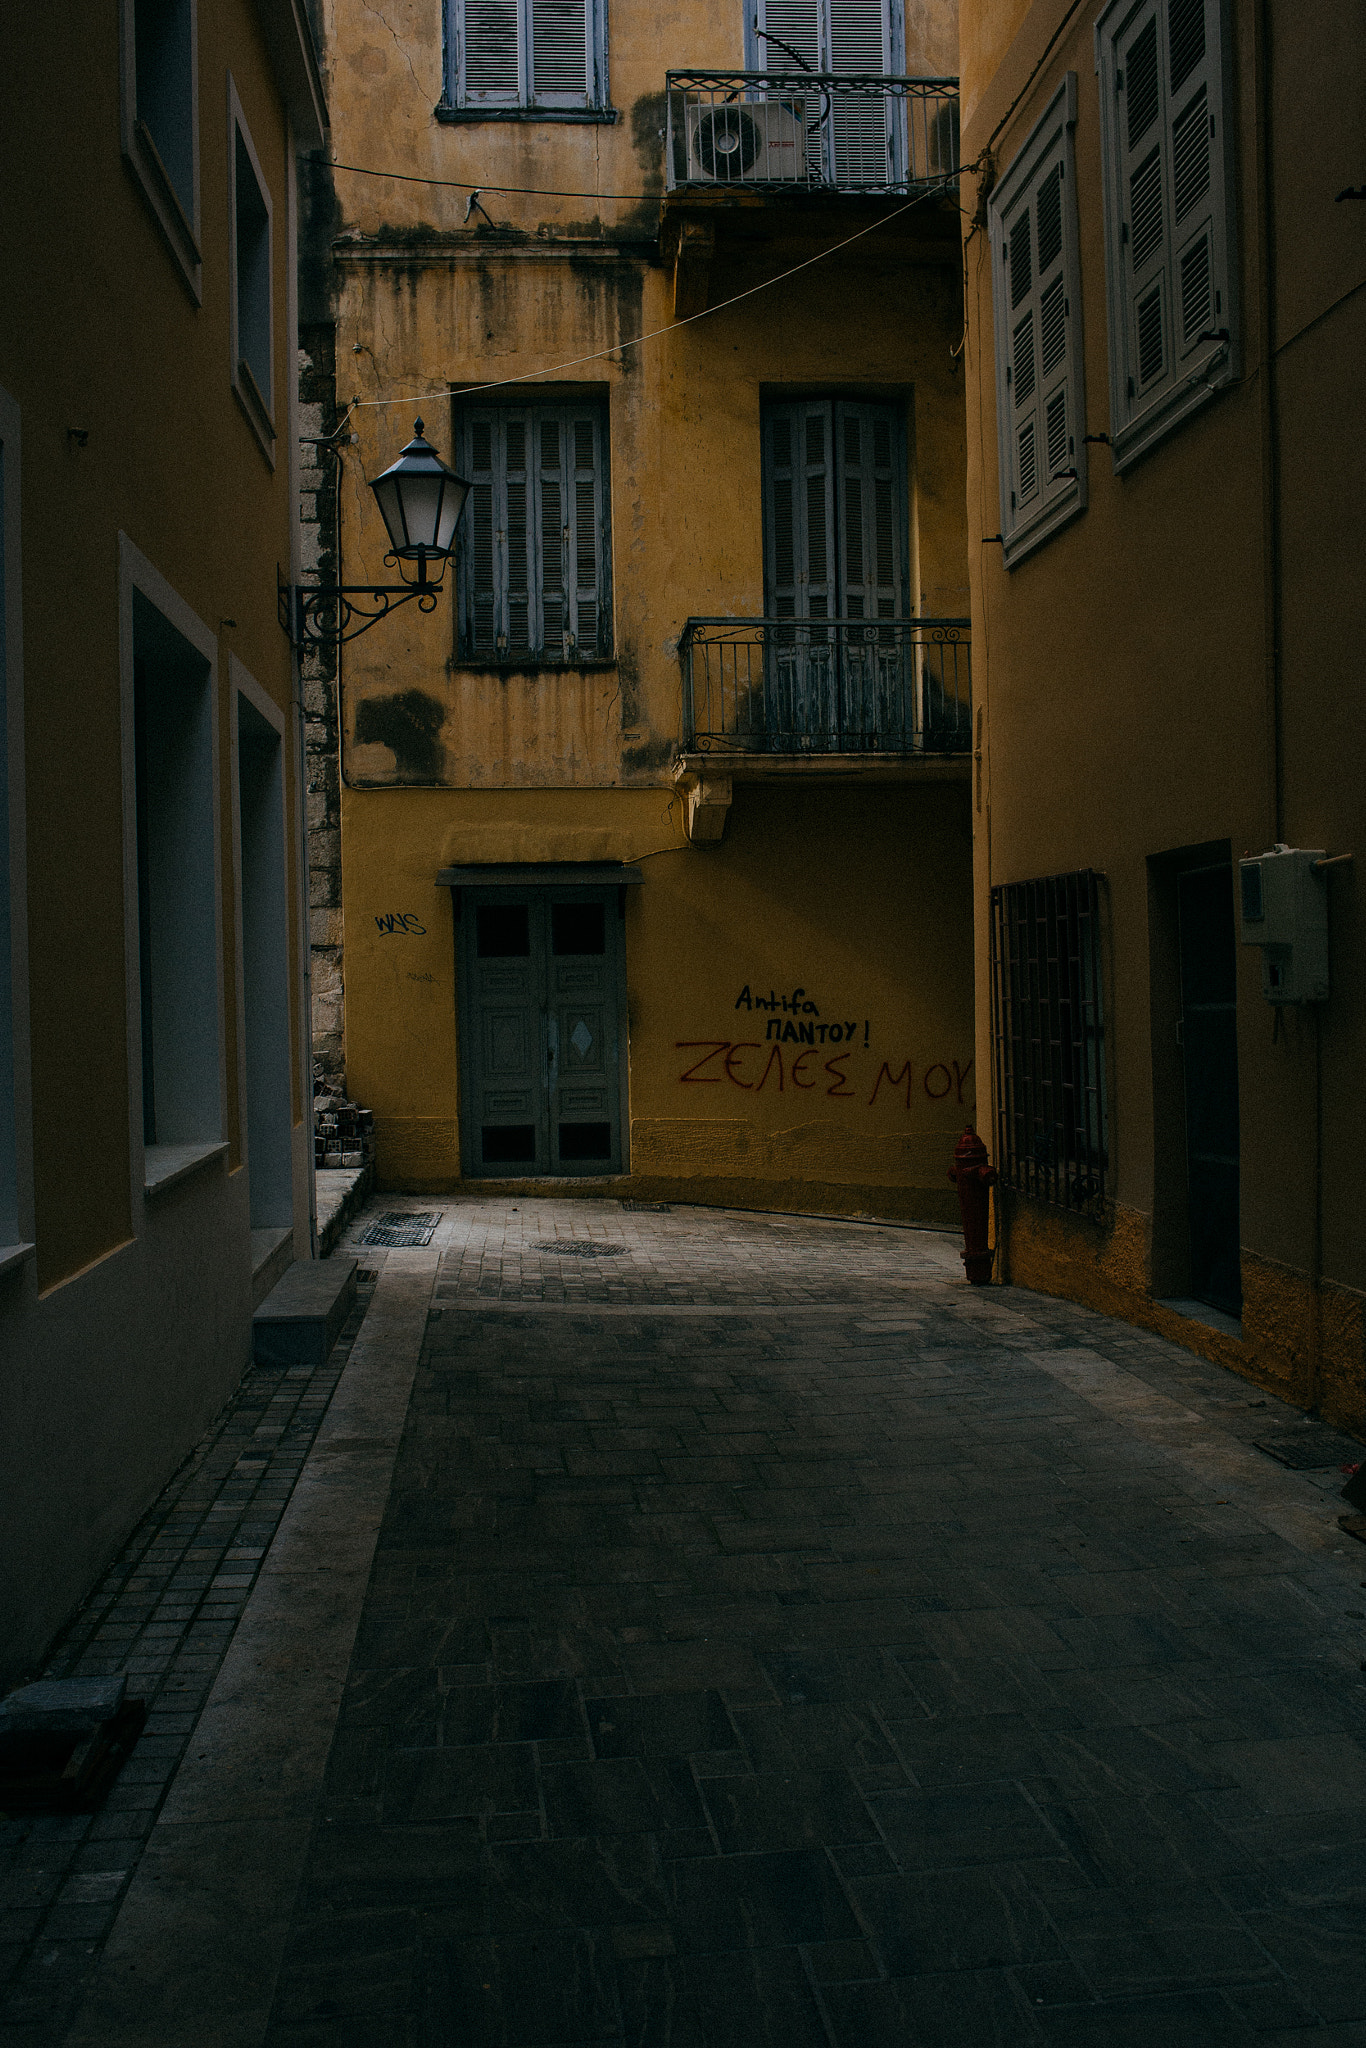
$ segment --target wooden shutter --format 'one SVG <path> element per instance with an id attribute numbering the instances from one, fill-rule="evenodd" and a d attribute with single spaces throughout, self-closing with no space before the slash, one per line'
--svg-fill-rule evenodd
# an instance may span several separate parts
<path id="1" fill-rule="evenodd" d="M 462 102 L 476 104 L 517 104 L 522 98 L 519 28 L 521 0 L 457 0 L 460 16 L 460 91 Z"/>
<path id="2" fill-rule="evenodd" d="M 1069 72 L 997 186 L 990 205 L 1002 531 L 1006 566 L 1085 503 L 1084 397 L 1080 337 L 1080 296 L 1072 139 L 1076 115 L 1076 78 Z"/>
<path id="3" fill-rule="evenodd" d="M 832 175 L 839 186 L 878 186 L 889 182 L 896 176 L 892 161 L 893 115 L 899 115 L 900 103 L 881 93 L 863 97 L 835 96 L 831 114 Z M 889 0 L 827 0 L 829 71 L 847 74 L 888 74 L 892 69 L 892 42 Z"/>
<path id="4" fill-rule="evenodd" d="M 1185 399 L 1193 372 L 1230 338 L 1228 198 L 1220 0 L 1154 0 L 1123 19 L 1117 32 L 1100 36 L 1103 81 L 1108 82 L 1111 145 L 1107 151 L 1108 255 L 1120 358 L 1111 369 L 1121 430 L 1151 412 L 1145 432 L 1209 394 L 1197 386 Z"/>
<path id="5" fill-rule="evenodd" d="M 531 93 L 536 104 L 547 106 L 583 106 L 589 102 L 592 71 L 588 41 L 591 23 L 590 0 L 531 0 Z"/>
<path id="6" fill-rule="evenodd" d="M 905 548 L 903 515 L 905 423 L 897 407 L 840 401 L 835 407 L 835 435 L 838 469 L 839 592 L 841 616 L 851 619 L 893 619 L 905 616 Z"/>
<path id="7" fill-rule="evenodd" d="M 498 501 L 501 495 L 498 478 L 496 413 L 482 412 L 466 415 L 462 436 L 465 469 L 472 485 L 462 538 L 460 652 L 468 658 L 491 659 L 495 656 L 497 636 L 504 630 L 499 616 Z"/>
<path id="8" fill-rule="evenodd" d="M 1078 473 L 1078 354 L 1074 331 L 1074 261 L 1075 211 L 1069 187 L 1069 157 L 1061 121 L 1051 125 L 1019 185 L 1002 206 L 995 238 L 995 311 L 1003 474 L 1003 532 L 1007 537 L 1070 494 Z"/>
<path id="9" fill-rule="evenodd" d="M 579 656 L 604 657 L 611 653 L 611 625 L 609 580 L 607 422 L 602 409 L 568 412 L 565 423 L 567 486 L 567 520 L 566 543 L 573 642 Z"/>
<path id="10" fill-rule="evenodd" d="M 835 533 L 833 451 L 834 409 L 829 400 L 777 404 L 766 408 L 764 421 L 766 613 L 775 618 L 830 618 L 838 615 L 838 577 Z"/>
<path id="11" fill-rule="evenodd" d="M 1166 8 L 1168 120 L 1172 169 L 1173 276 L 1173 328 L 1178 365 L 1215 332 L 1226 329 L 1227 261 L 1224 215 L 1225 206 L 1222 90 L 1219 64 L 1217 0 L 1169 0 Z"/>
<path id="12" fill-rule="evenodd" d="M 512 660 L 530 655 L 535 644 L 536 525 L 535 516 L 535 422 L 529 411 L 502 412 L 500 422 L 503 447 L 503 492 L 502 545 L 504 597 L 503 618 L 504 646 L 498 650 Z"/>

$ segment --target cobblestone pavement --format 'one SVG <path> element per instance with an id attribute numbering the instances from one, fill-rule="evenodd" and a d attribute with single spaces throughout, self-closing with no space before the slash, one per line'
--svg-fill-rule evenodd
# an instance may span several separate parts
<path id="1" fill-rule="evenodd" d="M 1216 2043 L 1366 2045 L 1366 1599 L 1366 1552 L 1336 1529 L 1338 1471 L 1288 1472 L 1253 1445 L 1305 1425 L 1240 1379 L 1131 1327 L 1015 1290 L 967 1290 L 951 1240 L 897 1228 L 569 1200 L 445 1205 L 449 1234 L 270 2025 L 270 2048 L 547 2048 L 582 2042 L 649 2048 L 901 2048 L 908 2043 L 1117 2048 Z"/>
<path id="2" fill-rule="evenodd" d="M 148 1700 L 149 1716 L 133 1755 L 97 1815 L 0 1818 L 0 2043 L 39 2048 L 60 2040 L 110 1928 L 245 1605 L 361 1323 L 368 1291 L 358 1302 L 325 1367 L 250 1368 L 229 1404 L 149 1512 L 61 1638 L 41 1676 L 56 1677 L 126 1674 L 128 1697 Z"/>

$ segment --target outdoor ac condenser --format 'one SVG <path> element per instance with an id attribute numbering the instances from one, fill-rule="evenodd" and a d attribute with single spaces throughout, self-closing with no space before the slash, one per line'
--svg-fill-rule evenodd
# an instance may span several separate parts
<path id="1" fill-rule="evenodd" d="M 687 175 L 689 180 L 739 184 L 806 182 L 803 111 L 786 102 L 757 103 L 732 102 L 691 107 L 687 114 Z"/>
<path id="2" fill-rule="evenodd" d="M 1329 992 L 1327 881 L 1318 864 L 1325 859 L 1323 850 L 1302 850 L 1278 845 L 1266 854 L 1245 857 L 1239 862 L 1242 943 L 1262 948 L 1264 997 L 1273 1004 L 1325 1001 Z"/>

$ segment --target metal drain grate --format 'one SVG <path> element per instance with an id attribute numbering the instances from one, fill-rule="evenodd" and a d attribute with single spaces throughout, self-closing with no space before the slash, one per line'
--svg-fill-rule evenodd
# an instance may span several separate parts
<path id="1" fill-rule="evenodd" d="M 556 1240 L 541 1242 L 539 1249 L 561 1256 L 584 1258 L 620 1256 L 627 1250 L 627 1246 L 590 1240 Z"/>
<path id="2" fill-rule="evenodd" d="M 640 1213 L 671 1214 L 671 1204 L 664 1202 L 653 1202 L 640 1200 L 622 1199 L 621 1208 L 627 1212 Z"/>
<path id="3" fill-rule="evenodd" d="M 441 1219 L 441 1212 L 387 1212 L 368 1224 L 361 1234 L 359 1242 L 363 1245 L 390 1248 L 419 1247 L 429 1244 Z"/>
<path id="4" fill-rule="evenodd" d="M 1361 1447 L 1350 1439 L 1330 1432 L 1311 1428 L 1289 1435 L 1257 1440 L 1254 1446 L 1291 1469 L 1308 1471 L 1347 1466 L 1360 1456 Z"/>

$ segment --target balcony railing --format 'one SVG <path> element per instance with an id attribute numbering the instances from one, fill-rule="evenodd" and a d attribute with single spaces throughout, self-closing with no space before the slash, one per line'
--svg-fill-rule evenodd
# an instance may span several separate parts
<path id="1" fill-rule="evenodd" d="M 971 742 L 970 620 L 966 619 L 859 620 L 691 618 L 679 642 L 683 674 L 683 752 L 741 752 L 792 756 L 949 754 L 969 752 Z"/>
<path id="2" fill-rule="evenodd" d="M 953 178 L 959 166 L 959 97 L 957 80 L 823 73 L 793 68 L 787 71 L 667 72 L 667 179 L 669 190 L 728 188 L 899 194 L 916 191 Z"/>

